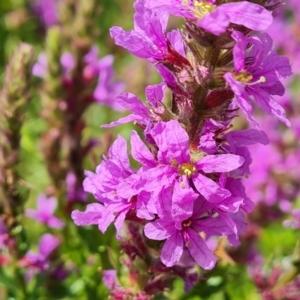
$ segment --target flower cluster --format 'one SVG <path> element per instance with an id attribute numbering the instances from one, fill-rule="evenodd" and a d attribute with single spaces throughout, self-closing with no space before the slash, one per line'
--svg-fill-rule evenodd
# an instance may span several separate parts
<path id="1" fill-rule="evenodd" d="M 89 52 L 84 56 L 84 62 L 85 66 L 83 72 L 83 78 L 88 85 L 92 80 L 96 79 L 97 83 L 93 93 L 92 99 L 85 101 L 94 101 L 108 106 L 116 110 L 123 109 L 114 100 L 119 93 L 123 91 L 124 87 L 124 83 L 115 80 L 113 66 L 114 59 L 112 55 L 108 55 L 100 59 L 99 58 L 99 52 L 97 46 L 93 46 Z M 71 53 L 65 51 L 60 59 L 62 70 L 62 80 L 66 89 L 70 93 L 72 93 L 74 88 L 72 85 L 72 77 L 69 75 L 74 71 L 75 65 L 75 60 Z M 33 66 L 33 74 L 38 77 L 45 78 L 48 65 L 48 63 L 45 53 L 40 53 L 37 63 Z M 72 110 L 72 103 L 67 102 L 68 110 Z"/>
<path id="2" fill-rule="evenodd" d="M 164 82 L 146 88 L 147 106 L 132 93 L 123 93 L 117 99 L 119 104 L 133 113 L 103 127 L 111 127 L 133 121 L 143 132 L 145 142 L 135 130 L 131 135 L 131 155 L 139 165 L 138 169 L 131 168 L 125 139 L 119 136 L 111 147 L 108 154 L 97 168 L 95 173 L 87 172 L 84 187 L 85 191 L 92 193 L 98 202 L 88 205 L 85 212 L 76 210 L 72 214 L 73 221 L 79 226 L 95 224 L 103 234 L 113 222 L 117 231 L 117 238 L 123 239 L 124 221 L 135 222 L 144 231 L 142 236 L 148 249 L 155 248 L 159 254 L 159 259 L 149 250 L 150 266 L 160 260 L 167 267 L 182 266 L 187 268 L 198 265 L 205 269 L 212 269 L 216 263 L 216 257 L 210 243 L 216 236 L 226 236 L 230 244 L 235 246 L 239 245 L 239 235 L 246 230 L 245 215 L 253 210 L 253 204 L 246 194 L 242 179 L 250 174 L 249 167 L 252 160 L 247 146 L 257 144 L 268 145 L 268 138 L 252 115 L 254 107 L 258 106 L 266 113 L 276 117 L 286 125 L 290 124 L 285 116 L 284 109 L 273 99 L 273 95 L 283 95 L 284 88 L 280 80 L 292 73 L 287 59 L 278 55 L 272 48 L 272 40 L 266 33 L 254 35 L 253 30 L 266 30 L 272 22 L 272 5 L 268 5 L 268 1 L 261 1 L 262 5 L 244 1 L 228 3 L 224 1 L 137 0 L 135 4 L 134 29 L 128 33 L 119 27 L 111 27 L 111 35 L 117 44 L 127 49 L 136 56 L 146 59 L 156 67 Z M 246 130 L 232 130 L 231 120 L 236 117 L 239 108 L 254 127 Z M 169 14 L 185 18 L 184 29 L 166 32 Z M 168 87 L 172 97 L 170 108 L 165 91 Z"/>

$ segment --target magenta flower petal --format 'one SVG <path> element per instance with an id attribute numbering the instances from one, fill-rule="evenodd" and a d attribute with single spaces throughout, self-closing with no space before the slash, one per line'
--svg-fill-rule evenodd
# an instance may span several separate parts
<path id="1" fill-rule="evenodd" d="M 167 267 L 171 267 L 172 266 L 177 262 L 178 262 L 183 252 L 183 239 L 181 234 L 177 232 L 174 233 L 174 234 L 167 239 L 161 251 L 161 260 Z"/>
<path id="2" fill-rule="evenodd" d="M 216 260 L 216 258 L 212 252 L 207 246 L 206 244 L 200 235 L 193 230 L 192 229 L 188 229 L 189 239 L 190 237 L 190 243 L 188 248 L 191 255 L 200 266 L 205 269 L 211 269 L 215 266 Z"/>
<path id="3" fill-rule="evenodd" d="M 76 225 L 78 226 L 93 225 L 97 225 L 102 216 L 102 212 L 104 208 L 103 205 L 96 203 L 92 203 L 94 204 L 89 204 L 84 212 L 83 212 L 76 210 L 72 212 L 71 217 Z"/>
<path id="4" fill-rule="evenodd" d="M 157 240 L 163 240 L 168 238 L 176 232 L 176 230 L 172 221 L 169 222 L 161 220 L 159 220 L 149 223 L 146 224 L 144 230 L 145 235 L 150 239 Z"/>
<path id="5" fill-rule="evenodd" d="M 258 31 L 266 30 L 271 24 L 273 20 L 272 13 L 268 11 L 262 6 L 254 3 L 250 3 L 247 1 L 242 1 L 240 2 L 230 3 L 226 3 L 219 6 L 216 10 L 220 10 L 228 16 L 229 22 L 235 24 L 242 25 L 250 29 Z"/>
<path id="6" fill-rule="evenodd" d="M 188 145 L 189 139 L 188 135 L 184 129 L 181 126 L 179 122 L 172 120 L 168 122 L 161 122 L 156 124 L 152 130 L 151 134 L 156 143 L 159 148 L 158 156 L 158 160 L 165 163 L 171 163 L 174 161 L 180 163 L 189 162 L 190 158 Z"/>
<path id="7" fill-rule="evenodd" d="M 199 194 L 195 192 L 194 191 L 193 189 L 189 187 L 188 183 L 175 181 L 172 200 L 172 215 L 174 216 L 174 220 L 178 221 L 182 221 L 187 219 L 192 215 L 193 211 L 194 202 L 199 196 Z"/>
<path id="8" fill-rule="evenodd" d="M 198 190 L 201 195 L 208 201 L 214 203 L 216 203 L 220 202 L 231 195 L 231 193 L 227 190 L 222 188 L 216 183 L 212 180 L 206 177 L 199 173 L 193 177 L 193 181 L 197 190 Z"/>
<path id="9" fill-rule="evenodd" d="M 205 172 L 205 173 L 222 172 L 228 172 L 238 168 L 239 167 L 244 163 L 244 158 L 240 156 L 232 154 L 222 154 L 218 155 L 208 155 L 204 157 L 196 163 L 197 168 L 198 168 Z"/>
<path id="10" fill-rule="evenodd" d="M 141 139 L 136 131 L 132 131 L 131 136 L 131 153 L 134 159 L 143 165 L 149 167 L 155 167 L 157 164 L 155 159 L 153 155 Z"/>

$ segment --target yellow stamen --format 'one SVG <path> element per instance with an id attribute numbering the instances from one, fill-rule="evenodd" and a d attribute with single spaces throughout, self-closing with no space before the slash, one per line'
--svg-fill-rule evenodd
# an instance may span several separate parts
<path id="1" fill-rule="evenodd" d="M 178 168 L 179 174 L 185 176 L 183 175 L 190 177 L 196 173 L 196 168 L 193 164 L 187 163 L 183 163 L 185 164 L 181 164 Z"/>
<path id="2" fill-rule="evenodd" d="M 203 1 L 194 1 L 193 4 L 194 7 L 189 7 L 192 14 L 199 19 L 201 19 L 205 16 L 211 12 L 215 10 L 215 6 L 207 2 Z M 182 0 L 182 4 L 185 6 L 189 6 L 188 1 L 189 0 Z"/>
<path id="3" fill-rule="evenodd" d="M 253 79 L 253 76 L 245 71 L 242 71 L 233 75 L 236 80 L 241 82 L 243 83 L 247 83 Z"/>
<path id="4" fill-rule="evenodd" d="M 251 81 L 253 78 L 253 76 L 246 71 L 241 71 L 241 72 L 233 74 L 233 77 L 238 81 L 246 85 L 254 85 L 260 83 L 264 83 L 266 82 L 266 78 L 263 76 L 260 77 L 259 80 L 252 82 Z"/>

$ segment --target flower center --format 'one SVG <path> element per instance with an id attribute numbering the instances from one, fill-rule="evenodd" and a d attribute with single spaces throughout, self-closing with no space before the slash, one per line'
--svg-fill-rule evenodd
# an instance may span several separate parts
<path id="1" fill-rule="evenodd" d="M 233 77 L 238 81 L 239 81 L 243 83 L 247 83 L 253 79 L 253 76 L 247 72 L 245 71 L 241 71 L 241 72 L 234 74 Z"/>
<path id="2" fill-rule="evenodd" d="M 263 83 L 266 82 L 266 78 L 263 76 L 260 77 L 259 80 L 255 81 L 256 82 L 251 82 L 251 81 L 253 78 L 253 76 L 249 73 L 246 71 L 242 71 L 238 73 L 234 73 L 233 76 L 236 80 L 246 85 L 254 85 L 259 83 Z"/>
<path id="3" fill-rule="evenodd" d="M 205 1 L 201 2 L 196 0 L 194 1 L 193 2 L 193 6 L 191 7 L 190 8 L 191 13 L 196 17 L 199 19 L 201 19 L 205 16 L 211 12 L 215 10 L 215 5 L 212 5 L 212 4 Z M 182 0 L 182 4 L 186 6 L 189 6 L 188 0 Z"/>
<path id="4" fill-rule="evenodd" d="M 183 164 L 182 164 L 178 166 L 178 170 L 181 176 L 182 175 L 186 175 L 186 176 L 190 177 L 196 173 L 196 168 L 193 164 L 189 163 L 185 163 Z"/>
<path id="5" fill-rule="evenodd" d="M 192 221 L 190 218 L 184 221 L 182 221 L 182 228 L 184 229 L 190 227 L 192 225 Z"/>

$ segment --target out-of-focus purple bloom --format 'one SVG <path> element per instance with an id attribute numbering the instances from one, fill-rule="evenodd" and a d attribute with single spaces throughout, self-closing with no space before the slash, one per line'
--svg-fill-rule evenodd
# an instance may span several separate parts
<path id="1" fill-rule="evenodd" d="M 55 228 L 60 229 L 64 227 L 64 222 L 54 216 L 54 212 L 57 206 L 57 199 L 54 197 L 47 198 L 44 194 L 40 194 L 37 200 L 37 208 L 36 210 L 32 209 L 26 209 L 25 214 L 26 216 L 31 218 L 41 223 L 42 223 L 51 228 Z"/>
<path id="2" fill-rule="evenodd" d="M 278 120 L 268 116 L 258 117 L 259 122 L 262 129 L 267 132 L 270 139 L 270 145 L 248 145 L 253 161 L 250 167 L 251 176 L 243 180 L 248 195 L 255 204 L 261 204 L 274 207 L 277 206 L 282 213 L 290 212 L 292 204 L 299 194 L 299 183 L 300 178 L 297 165 L 300 157 L 300 153 L 297 142 L 297 129 L 293 119 L 289 117 L 294 125 L 290 128 L 282 128 Z M 294 109 L 287 107 L 290 112 Z"/>
<path id="3" fill-rule="evenodd" d="M 115 81 L 115 75 L 113 67 L 114 58 L 112 55 L 108 55 L 100 59 L 99 58 L 99 51 L 97 47 L 93 46 L 90 51 L 85 57 L 86 67 L 84 71 L 87 78 L 90 76 L 94 77 L 98 77 L 98 82 L 93 94 L 96 101 L 100 103 L 108 106 L 116 110 L 123 110 L 123 108 L 113 99 L 118 95 L 124 90 L 124 84 L 119 81 Z"/>
<path id="4" fill-rule="evenodd" d="M 288 0 L 290 1 L 285 1 L 284 5 L 280 5 L 273 13 L 274 17 L 273 23 L 268 29 L 267 33 L 272 37 L 274 41 L 274 45 L 276 49 L 288 56 L 291 62 L 293 73 L 300 74 L 300 44 L 298 39 L 299 31 L 300 12 L 298 0 Z M 283 40 L 282 36 L 286 37 Z"/>
<path id="5" fill-rule="evenodd" d="M 115 288 L 119 287 L 119 283 L 117 279 L 117 274 L 116 270 L 104 270 L 102 271 L 103 277 L 103 281 L 106 287 L 110 290 L 114 290 Z"/>
<path id="6" fill-rule="evenodd" d="M 283 222 L 285 223 L 283 223 L 285 227 L 291 227 L 295 229 L 300 229 L 300 209 L 296 209 L 291 212 L 292 220 L 287 220 Z"/>
<path id="7" fill-rule="evenodd" d="M 47 59 L 45 54 L 43 53 L 42 53 L 38 55 L 37 61 L 34 65 L 32 69 L 33 76 L 34 75 L 38 77 L 43 78 L 45 75 L 48 65 Z"/>
<path id="8" fill-rule="evenodd" d="M 37 17 L 38 17 L 43 25 L 46 29 L 56 24 L 58 20 L 57 19 L 57 4 L 58 0 L 32 0 L 32 8 Z"/>
<path id="9" fill-rule="evenodd" d="M 85 202 L 87 198 L 87 195 L 84 190 L 81 183 L 80 186 L 77 186 L 77 180 L 75 174 L 71 172 L 70 171 L 67 175 L 66 181 L 67 189 L 67 198 L 69 202 Z"/>
<path id="10" fill-rule="evenodd" d="M 291 75 L 291 68 L 288 59 L 277 54 L 272 48 L 272 40 L 269 35 L 263 34 L 258 37 L 247 38 L 241 33 L 236 31 L 231 35 L 236 42 L 233 50 L 235 73 L 227 73 L 223 76 L 234 93 L 237 104 L 245 113 L 248 119 L 253 125 L 258 126 L 253 116 L 253 102 L 263 109 L 265 113 L 275 116 L 288 126 L 290 126 L 290 122 L 286 118 L 284 109 L 273 99 L 272 95 L 283 95 L 285 90 L 280 79 Z M 246 52 L 249 44 L 253 46 L 249 53 Z"/>
<path id="11" fill-rule="evenodd" d="M 93 46 L 88 54 L 84 57 L 85 67 L 83 73 L 83 77 L 88 81 L 94 78 L 98 78 L 97 85 L 93 93 L 93 96 L 95 101 L 108 106 L 116 110 L 124 110 L 115 100 L 115 97 L 121 93 L 124 89 L 124 84 L 119 81 L 115 81 L 114 75 L 113 64 L 114 59 L 112 55 L 108 55 L 100 59 L 99 58 L 99 52 L 97 47 Z M 75 62 L 71 53 L 66 52 L 61 55 L 60 61 L 62 68 L 62 79 L 68 82 L 70 78 L 70 75 L 75 66 Z M 47 70 L 48 64 L 47 59 L 44 53 L 41 53 L 38 57 L 38 59 L 32 70 L 33 74 L 38 77 L 44 78 Z"/>
<path id="12" fill-rule="evenodd" d="M 60 244 L 60 239 L 51 234 L 44 234 L 40 239 L 38 247 L 38 254 L 30 251 L 24 256 L 20 262 L 20 265 L 27 268 L 26 280 L 30 280 L 36 273 L 43 273 L 48 270 L 51 263 L 49 257 L 55 250 Z"/>
<path id="13" fill-rule="evenodd" d="M 265 8 L 260 5 L 245 1 L 215 5 L 215 0 L 204 1 L 184 0 L 186 1 L 178 0 L 145 0 L 145 6 L 150 9 L 157 10 L 164 10 L 174 15 L 183 17 L 189 20 L 196 22 L 198 26 L 216 35 L 219 35 L 225 32 L 230 23 L 241 25 L 253 30 L 266 30 L 270 25 L 273 19 L 271 13 L 266 10 Z"/>
<path id="14" fill-rule="evenodd" d="M 9 243 L 9 242 L 11 239 L 8 234 L 8 231 L 3 221 L 0 218 L 0 249 L 5 248 Z"/>

